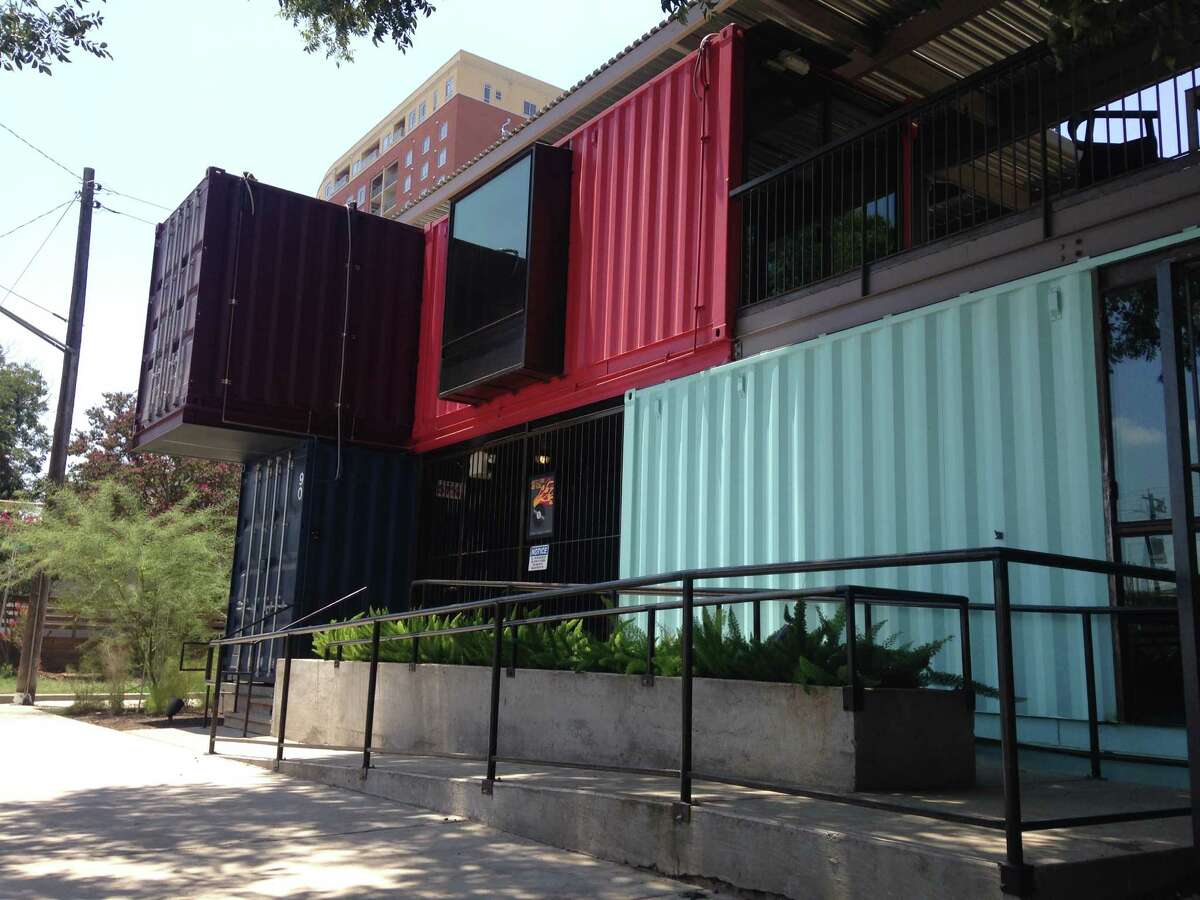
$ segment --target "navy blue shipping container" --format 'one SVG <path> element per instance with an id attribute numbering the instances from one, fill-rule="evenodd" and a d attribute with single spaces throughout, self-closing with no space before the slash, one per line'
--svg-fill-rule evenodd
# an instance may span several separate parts
<path id="1" fill-rule="evenodd" d="M 415 511 L 417 458 L 407 454 L 341 446 L 340 453 L 336 443 L 309 439 L 283 451 L 249 460 L 243 472 L 226 633 L 262 634 L 286 626 L 365 586 L 365 591 L 306 621 L 340 620 L 371 607 L 398 611 L 407 607 Z M 277 641 L 226 659 L 226 664 L 265 678 L 270 677 L 282 642 Z"/>

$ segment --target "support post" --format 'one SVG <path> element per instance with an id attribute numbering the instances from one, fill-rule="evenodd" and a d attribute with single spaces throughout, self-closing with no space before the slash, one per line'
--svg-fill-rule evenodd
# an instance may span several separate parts
<path id="1" fill-rule="evenodd" d="M 1094 654 L 1094 646 L 1092 624 L 1092 615 L 1089 611 L 1081 614 L 1083 633 L 1083 642 L 1089 742 L 1089 754 L 1091 777 L 1097 779 L 1101 778 L 1101 764 Z"/>
<path id="2" fill-rule="evenodd" d="M 1008 559 L 998 556 L 993 562 L 994 603 L 996 622 L 998 685 L 999 696 L 1006 861 L 1001 864 L 1001 886 L 1004 893 L 1027 897 L 1032 891 L 1032 869 L 1024 863 L 1016 718 L 1016 705 L 1009 589 Z"/>
<path id="3" fill-rule="evenodd" d="M 61 487 L 65 481 L 68 442 L 70 438 L 80 355 L 89 263 L 95 180 L 95 171 L 89 167 L 83 170 L 72 285 L 65 345 L 54 429 L 49 457 L 48 477 L 52 486 Z M 22 641 L 22 646 L 13 701 L 26 705 L 34 705 L 43 642 L 51 579 L 46 574 L 40 573 L 36 576 Z"/>
<path id="4" fill-rule="evenodd" d="M 377 621 L 373 624 L 371 650 L 371 658 L 368 681 L 368 689 L 366 701 L 366 716 L 361 767 L 363 779 L 367 776 L 371 763 L 371 746 L 373 738 L 373 723 L 379 654 L 380 632 L 381 624 Z"/>
<path id="5" fill-rule="evenodd" d="M 483 794 L 491 794 L 496 776 L 496 758 L 498 751 L 498 719 L 499 713 L 500 679 L 503 633 L 503 608 L 501 603 L 497 602 L 494 608 L 492 670 L 489 712 L 489 730 L 486 775 L 482 788 Z"/>
<path id="6" fill-rule="evenodd" d="M 856 711 L 862 708 L 861 688 L 857 668 L 857 648 L 856 625 L 857 611 L 855 593 L 853 589 L 848 588 L 845 593 L 844 607 L 846 616 L 846 654 L 848 683 L 843 690 L 843 708 L 847 711 Z"/>
<path id="7" fill-rule="evenodd" d="M 242 737 L 247 737 L 251 709 L 253 701 L 255 684 L 254 683 L 254 673 L 252 668 L 248 674 L 247 683 L 247 692 L 245 705 L 243 713 L 243 722 Z"/>
<path id="8" fill-rule="evenodd" d="M 205 683 L 205 697 L 203 717 L 203 724 L 206 728 L 209 724 L 210 699 L 213 677 L 214 647 L 210 644 L 207 650 L 204 679 Z"/>
<path id="9" fill-rule="evenodd" d="M 1186 387 L 1186 356 L 1181 331 L 1183 322 L 1174 289 L 1173 260 L 1165 260 L 1157 268 L 1157 283 L 1169 476 L 1169 487 L 1183 684 L 1192 820 L 1193 847 L 1200 850 L 1200 612 L 1197 608 L 1197 552 L 1190 519 L 1194 505 L 1187 424 L 1190 420 Z M 1183 314 L 1189 315 L 1190 297 Z"/>
<path id="10" fill-rule="evenodd" d="M 681 681 L 681 733 L 680 756 L 680 800 L 674 816 L 677 821 L 687 821 L 690 817 L 690 806 L 692 802 L 692 761 L 693 671 L 694 581 L 685 577 L 682 587 L 682 614 L 681 647 L 682 666 Z"/>
<path id="11" fill-rule="evenodd" d="M 292 647 L 292 635 L 287 635 L 284 639 L 284 666 L 282 678 L 282 686 L 277 740 L 275 768 L 278 772 L 280 762 L 283 760 L 291 670 L 293 652 Z"/>
<path id="12" fill-rule="evenodd" d="M 648 609 L 647 614 L 647 631 L 646 670 L 642 679 L 643 686 L 653 686 L 655 674 L 656 626 L 656 609 Z"/>
<path id="13" fill-rule="evenodd" d="M 213 687 L 214 695 L 213 709 L 211 714 L 208 751 L 210 755 L 215 754 L 215 748 L 218 723 L 220 719 L 221 689 L 223 676 L 222 665 L 225 650 L 224 646 L 218 646 L 216 652 L 216 663 L 214 683 Z"/>
<path id="14" fill-rule="evenodd" d="M 973 685 L 973 671 L 970 629 L 970 613 L 967 601 L 964 599 L 959 609 L 959 614 L 961 665 L 963 684 L 968 709 L 972 711 L 976 709 L 976 697 Z"/>

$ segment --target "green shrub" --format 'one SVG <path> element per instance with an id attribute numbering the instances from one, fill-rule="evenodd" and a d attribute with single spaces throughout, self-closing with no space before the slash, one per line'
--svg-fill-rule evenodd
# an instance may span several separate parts
<path id="1" fill-rule="evenodd" d="M 848 684 L 845 607 L 828 618 L 818 609 L 816 627 L 808 628 L 805 605 L 801 600 L 785 611 L 785 626 L 765 640 L 746 639 L 733 613 L 720 607 L 703 608 L 693 631 L 694 672 L 696 676 L 831 686 Z M 606 640 L 588 633 L 581 618 L 555 624 L 518 625 L 518 663 L 521 668 L 638 674 L 646 672 L 647 636 L 631 619 L 619 619 Z M 480 611 L 447 616 L 431 615 L 407 620 L 381 623 L 380 661 L 412 662 L 413 640 L 388 640 L 389 637 L 478 625 L 480 631 L 422 637 L 417 643 L 420 662 L 467 665 L 491 665 L 494 633 Z M 880 642 L 878 635 L 887 622 L 881 621 L 856 636 L 856 667 L 863 686 L 901 688 L 962 687 L 962 677 L 932 670 L 933 659 L 951 638 L 915 645 L 899 642 L 895 635 Z M 313 646 L 317 655 L 335 659 L 338 641 L 359 641 L 341 645 L 343 660 L 369 661 L 372 625 L 352 623 L 364 616 L 360 613 L 338 629 L 314 635 Z M 654 674 L 677 677 L 683 670 L 679 634 L 662 629 L 655 642 Z M 502 639 L 502 660 L 512 659 L 511 629 L 505 629 Z M 975 691 L 995 696 L 994 688 L 974 682 Z M 524 615 L 537 616 L 535 609 Z"/>
<path id="2" fill-rule="evenodd" d="M 203 690 L 203 672 L 180 672 L 177 668 L 169 667 L 150 684 L 146 702 L 146 711 L 152 715 L 164 715 L 171 700 L 178 697 L 190 705 L 195 701 L 189 695 Z"/>

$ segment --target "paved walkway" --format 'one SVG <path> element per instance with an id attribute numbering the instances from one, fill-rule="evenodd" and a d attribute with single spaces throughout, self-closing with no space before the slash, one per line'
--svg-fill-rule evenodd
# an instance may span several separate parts
<path id="1" fill-rule="evenodd" d="M 464 820 L 369 796 L 295 780 L 243 763 L 204 755 L 189 746 L 136 733 L 118 732 L 24 707 L 0 706 L 0 896 L 6 899 L 103 897 L 408 897 L 597 898 L 711 897 L 715 894 L 652 874 L 541 845 Z"/>

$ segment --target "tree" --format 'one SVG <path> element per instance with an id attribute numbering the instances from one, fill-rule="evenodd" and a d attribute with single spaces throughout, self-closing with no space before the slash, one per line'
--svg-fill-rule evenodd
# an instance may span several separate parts
<path id="1" fill-rule="evenodd" d="M 216 525 L 217 510 L 183 502 L 153 517 L 132 490 L 111 480 L 99 484 L 88 494 L 66 487 L 49 498 L 39 521 L 0 531 L 0 557 L 7 556 L 10 563 L 0 573 L 0 586 L 21 584 L 40 572 L 56 580 L 60 607 L 100 630 L 100 643 L 129 649 L 135 670 L 156 688 L 172 667 L 182 641 L 210 639 L 219 628 L 228 594 L 228 544 Z"/>
<path id="2" fill-rule="evenodd" d="M 88 428 L 76 431 L 68 452 L 77 460 L 72 466 L 68 480 L 73 487 L 86 492 L 107 481 L 112 481 L 130 490 L 150 515 L 158 515 L 187 500 L 194 506 L 213 509 L 222 532 L 231 532 L 236 517 L 241 467 L 235 464 L 134 452 L 136 397 L 128 392 L 103 393 L 103 404 L 87 410 Z"/>
<path id="3" fill-rule="evenodd" d="M 0 499 L 10 499 L 34 491 L 49 447 L 49 436 L 40 418 L 47 410 L 47 386 L 40 373 L 32 366 L 7 361 L 4 351 L 0 346 Z"/>
<path id="4" fill-rule="evenodd" d="M 339 63 L 353 61 L 352 39 L 367 37 L 376 45 L 391 42 L 402 52 L 412 46 L 412 38 L 420 19 L 433 13 L 436 7 L 427 0 L 277 0 L 280 17 L 291 22 L 302 34 L 305 52 L 323 51 Z M 106 43 L 93 38 L 104 22 L 102 13 L 85 11 L 92 5 L 106 0 L 69 0 L 47 10 L 36 0 L 0 0 L 0 68 L 11 71 L 28 67 L 50 75 L 52 62 L 70 62 L 71 52 L 76 49 L 100 58 L 113 58 Z"/>

